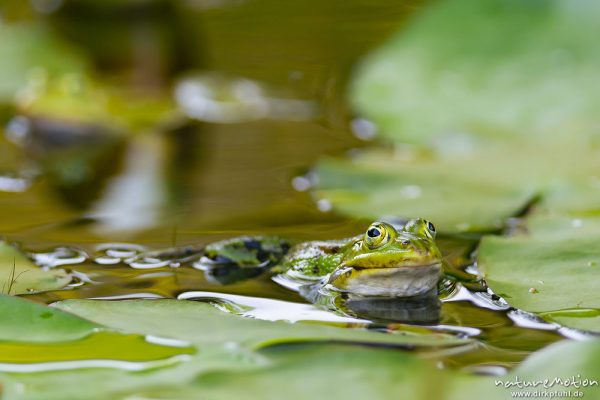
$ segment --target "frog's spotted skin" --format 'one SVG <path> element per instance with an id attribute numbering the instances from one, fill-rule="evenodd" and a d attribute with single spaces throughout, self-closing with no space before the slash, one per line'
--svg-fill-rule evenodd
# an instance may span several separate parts
<path id="1" fill-rule="evenodd" d="M 207 245 L 204 249 L 204 255 L 209 263 L 242 267 L 269 267 L 278 263 L 290 247 L 288 242 L 278 237 L 239 237 L 217 242 Z"/>
<path id="2" fill-rule="evenodd" d="M 302 243 L 293 247 L 290 252 L 282 261 L 275 271 L 285 273 L 298 279 L 311 280 L 319 280 L 331 273 L 339 266 L 341 262 L 348 244 L 346 239 L 341 241 L 317 241 Z"/>

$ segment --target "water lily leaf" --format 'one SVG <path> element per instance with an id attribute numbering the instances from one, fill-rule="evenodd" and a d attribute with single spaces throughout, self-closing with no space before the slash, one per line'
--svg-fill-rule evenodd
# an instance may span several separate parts
<path id="1" fill-rule="evenodd" d="M 600 298 L 597 291 L 597 283 L 600 278 L 600 250 L 598 246 L 600 239 L 600 218 L 595 217 L 581 218 L 570 218 L 558 216 L 538 215 L 530 219 L 527 224 L 528 232 L 509 237 L 485 237 L 482 241 L 478 254 L 478 264 L 491 288 L 515 307 L 537 313 L 546 319 L 582 329 L 600 331 Z"/>
<path id="2" fill-rule="evenodd" d="M 51 77 L 83 73 L 89 66 L 83 55 L 61 41 L 41 25 L 21 23 L 23 24 L 4 24 L 0 25 L 0 81 L 0 103 L 8 103 L 13 101 L 16 94 L 21 89 L 29 82 L 32 74 L 40 76 Z"/>
<path id="3" fill-rule="evenodd" d="M 358 71 L 351 93 L 352 102 L 358 111 L 375 122 L 383 134 L 395 140 L 417 143 L 430 143 L 445 135 L 458 136 L 471 133 L 500 138 L 531 137 L 544 140 L 571 139 L 576 136 L 594 134 L 597 130 L 600 100 L 596 94 L 600 89 L 597 71 L 600 66 L 600 54 L 594 38 L 600 36 L 600 26 L 596 23 L 600 13 L 600 5 L 593 0 L 550 1 L 485 0 L 474 3 L 468 0 L 446 0 L 437 2 L 422 11 L 412 22 L 367 59 Z"/>
<path id="4" fill-rule="evenodd" d="M 267 347 L 257 351 L 243 350 L 244 346 L 257 347 L 264 338 L 285 333 L 290 336 L 294 330 L 298 331 L 297 338 L 309 330 L 324 328 L 341 334 L 345 329 L 321 327 L 304 324 L 277 323 L 247 319 L 224 313 L 205 303 L 168 300 L 115 302 L 74 300 L 59 303 L 59 307 L 111 323 L 123 329 L 165 334 L 194 341 L 201 348 L 188 362 L 140 373 L 134 373 L 116 369 L 76 369 L 35 374 L 0 374 L 5 396 L 16 399 L 53 399 L 76 398 L 81 395 L 82 386 L 86 388 L 85 398 L 233 398 L 238 397 L 263 399 L 280 398 L 282 393 L 291 398 L 328 397 L 354 399 L 369 397 L 392 397 L 400 393 L 415 399 L 456 399 L 485 397 L 491 400 L 506 398 L 508 389 L 495 385 L 495 380 L 535 379 L 546 378 L 550 372 L 564 378 L 579 374 L 594 377 L 598 371 L 598 342 L 562 344 L 532 358 L 508 376 L 496 378 L 469 375 L 454 371 L 437 369 L 434 362 L 420 359 L 410 353 L 360 346 L 353 346 L 320 342 L 313 344 L 309 342 Z M 570 351 L 577 355 L 569 363 L 559 362 Z M 320 329 L 319 336 L 325 338 L 330 334 Z M 331 384 L 342 381 L 351 383 L 343 385 Z"/>
<path id="5" fill-rule="evenodd" d="M 0 330 L 0 341 L 33 342 L 56 342 L 73 340 L 82 338 L 90 334 L 101 326 L 57 309 L 48 307 L 16 297 L 0 295 Z"/>
<path id="6" fill-rule="evenodd" d="M 459 339 L 447 334 L 404 332 L 397 334 L 384 334 L 358 329 L 346 329 L 310 324 L 292 324 L 285 322 L 272 322 L 250 319 L 223 312 L 207 303 L 172 300 L 146 300 L 119 302 L 84 300 L 67 300 L 55 304 L 59 308 L 100 324 L 127 331 L 186 340 L 205 346 L 213 346 L 218 343 L 236 343 L 250 349 L 256 349 L 277 344 L 286 343 L 322 341 L 342 341 L 364 343 L 396 345 L 401 347 L 430 346 L 453 346 L 471 343 L 470 340 Z"/>
<path id="7" fill-rule="evenodd" d="M 534 387 L 518 390 L 518 386 L 514 386 L 504 391 L 509 393 L 516 390 L 524 392 L 545 391 L 579 391 L 583 394 L 578 397 L 591 398 L 597 398 L 600 391 L 600 340 L 594 339 L 585 341 L 564 341 L 554 344 L 543 350 L 534 354 L 529 358 L 507 377 L 503 379 L 495 379 L 494 385 L 501 388 L 501 385 L 496 385 L 496 380 L 513 383 L 526 381 L 537 383 Z M 547 383 L 548 389 L 543 388 L 545 378 L 552 383 Z"/>
<path id="8" fill-rule="evenodd" d="M 376 218 L 385 215 L 429 218 L 443 231 L 483 230 L 502 227 L 505 219 L 521 211 L 531 199 L 541 196 L 546 206 L 555 209 L 567 209 L 585 211 L 600 209 L 600 191 L 594 182 L 600 168 L 600 159 L 594 155 L 595 149 L 573 144 L 569 145 L 511 143 L 503 144 L 485 144 L 464 152 L 401 152 L 397 154 L 380 151 L 368 151 L 351 160 L 328 159 L 321 162 L 316 169 L 318 180 L 315 193 L 318 197 L 330 201 L 335 209 L 353 216 Z M 561 154 L 560 158 L 549 158 L 547 154 Z"/>
<path id="9" fill-rule="evenodd" d="M 439 382 L 446 382 L 446 371 L 436 370 L 432 365 L 405 353 L 363 348 L 350 348 L 342 346 L 301 346 L 295 348 L 268 352 L 275 362 L 272 366 L 251 371 L 239 372 L 217 371 L 201 375 L 190 385 L 183 387 L 154 388 L 137 393 L 141 397 L 152 395 L 161 398 L 195 398 L 202 397 L 219 399 L 234 398 L 248 398 L 248 394 L 254 399 L 280 399 L 283 392 L 288 397 L 296 399 L 319 398 L 354 399 L 377 398 L 396 398 L 400 392 L 403 397 L 413 399 L 448 399 L 449 389 L 445 384 L 430 385 L 432 381 Z M 336 382 L 347 382 L 344 384 L 336 384 Z"/>
<path id="10" fill-rule="evenodd" d="M 71 281 L 71 277 L 63 269 L 43 270 L 35 265 L 15 248 L 4 242 L 0 242 L 0 279 L 2 294 L 24 294 L 39 291 L 61 289 Z"/>
<path id="11" fill-rule="evenodd" d="M 235 378 L 235 371 L 245 371 L 243 376 L 253 370 L 266 368 L 269 375 L 282 364 L 290 375 L 303 352 L 280 353 L 280 349 L 317 343 L 311 353 L 319 355 L 318 360 L 326 360 L 331 350 L 332 363 L 339 367 L 351 357 L 335 350 L 329 343 L 354 343 L 364 345 L 388 345 L 412 348 L 416 346 L 453 346 L 473 342 L 448 335 L 411 333 L 387 334 L 357 329 L 330 327 L 313 324 L 260 321 L 223 312 L 206 303 L 170 300 L 113 301 L 69 300 L 56 304 L 59 308 L 120 330 L 185 340 L 193 343 L 199 349 L 187 362 L 143 373 L 133 373 L 117 369 L 74 369 L 67 371 L 51 371 L 40 374 L 0 374 L 5 393 L 12 398 L 43 399 L 60 399 L 76 397 L 82 387 L 93 388 L 85 398 L 100 398 L 125 397 L 122 393 L 141 393 L 149 387 L 158 395 L 161 388 L 178 391 L 196 388 L 194 382 L 203 382 L 204 373 L 210 376 L 217 371 L 230 371 Z M 382 364 L 392 368 L 382 379 L 396 378 L 410 369 L 436 369 L 426 364 L 418 368 L 420 362 L 408 354 L 395 351 L 373 351 L 360 346 L 346 346 L 345 354 L 356 352 L 354 364 L 357 373 L 376 374 L 377 368 L 367 368 L 360 361 L 362 353 L 367 353 L 364 359 L 373 365 L 380 356 Z M 304 360 L 295 371 L 313 376 L 314 363 Z M 321 378 L 318 385 L 323 386 L 331 379 L 324 374 L 326 362 L 315 377 Z M 235 385 L 234 391 L 243 390 L 243 385 Z M 408 376 L 402 385 L 412 385 Z M 177 397 L 187 398 L 187 393 L 178 393 Z M 418 383 L 418 387 L 425 387 L 425 383 Z M 75 386 L 67 382 L 78 382 Z"/>
<path id="12" fill-rule="evenodd" d="M 385 214 L 430 218 L 446 231 L 483 230 L 500 228 L 506 218 L 522 210 L 533 197 L 540 196 L 548 208 L 566 211 L 596 211 L 600 209 L 599 167 L 596 154 L 600 82 L 596 79 L 600 56 L 593 38 L 600 34 L 597 18 L 600 14 L 600 6 L 591 0 L 557 1 L 484 0 L 474 4 L 467 0 L 442 0 L 425 9 L 394 37 L 365 60 L 354 79 L 350 97 L 357 111 L 374 122 L 382 134 L 396 144 L 396 155 L 383 155 L 379 152 L 370 152 L 350 161 L 324 161 L 318 168 L 317 196 L 332 203 L 334 209 L 355 216 L 374 218 Z M 408 142 L 428 151 L 412 154 L 397 144 Z"/>

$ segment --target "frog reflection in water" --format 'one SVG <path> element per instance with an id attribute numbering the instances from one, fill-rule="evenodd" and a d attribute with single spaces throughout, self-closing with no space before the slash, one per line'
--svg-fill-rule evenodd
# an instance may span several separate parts
<path id="1" fill-rule="evenodd" d="M 215 278 L 226 284 L 227 279 L 240 280 L 240 271 L 248 271 L 245 277 L 250 277 L 253 270 L 272 267 L 279 274 L 273 280 L 290 288 L 307 287 L 327 287 L 336 291 L 365 296 L 408 297 L 421 295 L 434 289 L 440 280 L 442 273 L 442 255 L 435 243 L 435 229 L 432 223 L 422 219 L 409 220 L 400 230 L 385 222 L 373 222 L 363 235 L 339 241 L 316 241 L 301 243 L 291 247 L 279 238 L 236 238 L 208 245 L 204 250 L 204 256 L 199 263 Z M 236 277 L 228 276 L 232 271 Z"/>

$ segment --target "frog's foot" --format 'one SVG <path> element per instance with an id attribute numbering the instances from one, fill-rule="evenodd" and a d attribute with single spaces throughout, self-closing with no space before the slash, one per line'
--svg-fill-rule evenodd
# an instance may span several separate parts
<path id="1" fill-rule="evenodd" d="M 333 272 L 329 278 L 328 283 L 334 288 L 340 291 L 366 296 L 405 297 L 417 296 L 428 292 L 437 287 L 442 271 L 440 262 L 428 265 L 374 268 L 345 267 Z"/>

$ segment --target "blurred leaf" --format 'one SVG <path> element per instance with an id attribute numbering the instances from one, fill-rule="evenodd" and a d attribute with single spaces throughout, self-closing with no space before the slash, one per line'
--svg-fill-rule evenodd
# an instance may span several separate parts
<path id="1" fill-rule="evenodd" d="M 32 77 L 21 89 L 21 95 L 18 102 L 18 110 L 22 113 L 33 117 L 50 119 L 75 126 L 80 125 L 83 132 L 86 126 L 100 127 L 108 134 L 128 132 L 132 133 L 157 129 L 164 125 L 177 122 L 182 118 L 169 94 L 165 92 L 145 94 L 126 87 L 117 87 L 118 83 L 103 82 L 86 75 L 66 74 L 56 78 L 50 78 L 44 73 L 32 73 Z"/>
<path id="2" fill-rule="evenodd" d="M 4 242 L 0 242 L 0 281 L 2 294 L 24 294 L 38 291 L 53 290 L 62 288 L 71 281 L 71 277 L 62 269 L 48 270 L 43 270 L 32 263 L 22 254 L 18 250 Z"/>
<path id="3" fill-rule="evenodd" d="M 581 329 L 600 331 L 600 300 L 597 283 L 600 278 L 600 217 L 575 218 L 541 215 L 530 218 L 527 225 L 529 232 L 511 237 L 485 237 L 480 246 L 478 254 L 478 266 L 484 274 L 489 285 L 496 293 L 504 297 L 513 306 L 524 310 L 538 313 L 545 319 Z"/>
<path id="4" fill-rule="evenodd" d="M 526 379 L 532 381 L 542 381 L 546 379 L 552 381 L 556 378 L 567 380 L 579 380 L 579 389 L 573 383 L 569 386 L 556 384 L 546 391 L 554 391 L 577 390 L 584 393 L 578 397 L 591 398 L 597 398 L 600 390 L 598 383 L 600 374 L 600 342 L 597 338 L 584 341 L 563 341 L 553 345 L 533 355 L 517 368 L 506 380 L 515 381 L 515 377 L 519 377 L 521 381 Z M 530 388 L 519 391 L 544 391 L 539 384 L 536 388 Z M 584 380 L 595 380 L 597 384 L 587 385 L 583 384 Z M 510 392 L 510 388 L 505 391 Z"/>
<path id="5" fill-rule="evenodd" d="M 336 209 L 353 216 L 376 218 L 386 215 L 429 218 L 443 231 L 483 230 L 501 228 L 507 218 L 516 214 L 537 196 L 541 196 L 546 206 L 551 208 L 587 211 L 600 209 L 600 187 L 596 182 L 600 168 L 600 162 L 596 149 L 578 145 L 528 144 L 496 144 L 481 145 L 474 149 L 461 152 L 398 152 L 394 154 L 377 151 L 368 151 L 351 160 L 326 159 L 317 166 L 318 181 L 316 194 L 320 198 L 329 200 Z"/>
<path id="6" fill-rule="evenodd" d="M 367 59 L 359 70 L 352 88 L 351 99 L 358 111 L 375 122 L 384 135 L 398 141 L 430 143 L 440 136 L 475 133 L 497 138 L 531 137 L 542 140 L 573 139 L 581 135 L 597 135 L 600 108 L 598 70 L 600 66 L 600 52 L 595 39 L 600 36 L 600 3 L 593 0 L 550 1 L 488 0 L 474 2 L 467 0 L 445 0 L 423 10 L 412 22 Z"/>
<path id="7" fill-rule="evenodd" d="M 89 68 L 87 62 L 82 55 L 58 39 L 42 25 L 28 24 L 23 23 L 19 24 L 0 24 L 0 76 L 0 103 L 12 103 L 20 90 L 27 85 L 32 75 L 43 75 L 49 77 L 55 77 L 67 74 L 81 74 Z"/>
<path id="8" fill-rule="evenodd" d="M 143 397 L 152 395 L 161 398 L 200 398 L 223 399 L 245 398 L 260 399 L 280 399 L 283 394 L 289 399 L 328 398 L 341 399 L 396 398 L 399 394 L 406 399 L 447 399 L 450 392 L 446 383 L 450 383 L 446 372 L 435 369 L 432 365 L 405 353 L 365 348 L 350 348 L 342 346 L 304 346 L 267 352 L 275 362 L 272 366 L 252 371 L 231 372 L 227 371 L 217 371 L 200 376 L 190 385 L 183 387 L 153 388 L 142 391 L 139 395 Z M 439 384 L 431 385 L 432 380 Z"/>
<path id="9" fill-rule="evenodd" d="M 355 77 L 351 97 L 357 110 L 376 124 L 383 135 L 397 143 L 394 156 L 369 151 L 352 161 L 324 161 L 318 168 L 317 197 L 331 201 L 334 209 L 353 216 L 376 218 L 386 214 L 429 218 L 446 231 L 501 229 L 505 220 L 523 210 L 531 200 L 540 196 L 547 208 L 564 211 L 600 211 L 600 166 L 595 145 L 600 104 L 598 100 L 600 57 L 594 38 L 600 34 L 600 27 L 596 22 L 600 6 L 591 0 L 557 1 L 484 0 L 475 4 L 466 0 L 442 0 L 418 14 L 411 23 L 365 61 Z M 425 151 L 398 146 L 397 142 L 411 142 L 429 150 Z"/>

